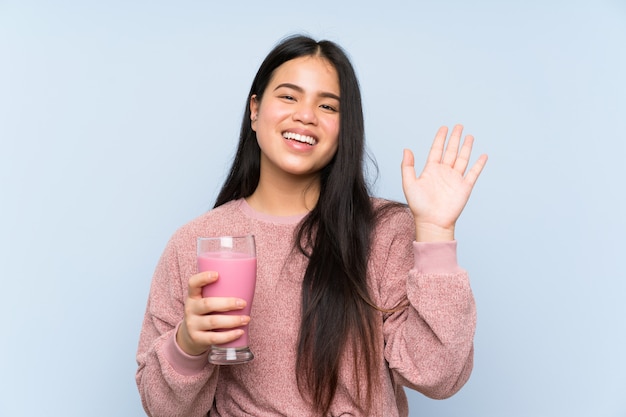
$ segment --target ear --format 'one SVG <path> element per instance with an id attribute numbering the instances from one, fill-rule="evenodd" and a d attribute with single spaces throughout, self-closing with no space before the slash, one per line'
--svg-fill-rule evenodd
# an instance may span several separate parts
<path id="1" fill-rule="evenodd" d="M 250 112 L 251 126 L 254 131 L 256 131 L 256 123 L 258 115 L 259 105 L 256 94 L 253 94 L 250 99 Z"/>

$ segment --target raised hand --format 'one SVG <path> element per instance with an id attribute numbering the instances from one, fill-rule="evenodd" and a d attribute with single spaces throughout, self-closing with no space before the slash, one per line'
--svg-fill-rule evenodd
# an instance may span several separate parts
<path id="1" fill-rule="evenodd" d="M 487 161 L 487 155 L 481 155 L 472 167 L 467 171 L 474 138 L 468 134 L 461 144 L 463 126 L 457 124 L 453 129 L 446 147 L 448 128 L 444 126 L 439 129 L 435 137 L 424 168 L 421 174 L 417 177 L 414 165 L 414 156 L 410 150 L 405 149 L 401 166 L 402 170 L 402 182 L 404 194 L 415 220 L 417 241 L 438 241 L 453 240 L 455 224 L 467 202 L 474 186 Z"/>

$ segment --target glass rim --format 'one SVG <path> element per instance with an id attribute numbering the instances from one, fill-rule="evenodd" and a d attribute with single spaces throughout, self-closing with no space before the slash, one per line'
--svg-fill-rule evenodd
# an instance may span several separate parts
<path id="1" fill-rule="evenodd" d="M 237 239 L 248 238 L 250 237 L 255 238 L 255 235 L 251 233 L 243 235 L 229 235 L 215 236 L 201 237 L 197 237 L 197 241 L 210 240 L 219 240 L 224 238 L 231 239 Z"/>

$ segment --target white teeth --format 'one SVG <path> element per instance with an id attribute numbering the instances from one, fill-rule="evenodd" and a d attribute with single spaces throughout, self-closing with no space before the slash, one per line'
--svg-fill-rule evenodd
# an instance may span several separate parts
<path id="1" fill-rule="evenodd" d="M 313 138 L 309 136 L 301 135 L 296 133 L 290 132 L 284 132 L 283 135 L 284 138 L 293 140 L 311 145 L 315 145 L 317 141 Z"/>

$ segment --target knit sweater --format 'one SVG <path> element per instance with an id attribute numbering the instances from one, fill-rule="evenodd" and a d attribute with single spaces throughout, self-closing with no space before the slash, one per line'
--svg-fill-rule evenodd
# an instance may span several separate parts
<path id="1" fill-rule="evenodd" d="M 294 232 L 303 216 L 276 217 L 256 212 L 243 199 L 230 202 L 206 213 L 177 230 L 168 243 L 155 270 L 138 347 L 136 380 L 144 408 L 149 416 L 289 416 L 306 417 L 314 415 L 297 388 L 296 351 L 300 322 L 301 285 L 307 259 L 292 247 Z M 402 387 L 409 387 L 433 398 L 446 398 L 458 391 L 468 379 L 473 365 L 473 340 L 476 320 L 475 307 L 467 273 L 456 264 L 456 242 L 426 243 L 414 241 L 414 221 L 408 209 L 400 209 L 390 214 L 376 226 L 373 236 L 367 278 L 373 301 L 384 309 L 405 306 L 392 312 L 378 313 L 377 327 L 381 337 L 380 356 L 373 374 L 380 382 L 369 416 L 392 417 L 408 416 L 408 402 Z M 176 344 L 176 330 L 183 319 L 188 277 L 197 273 L 196 243 L 197 237 L 254 234 L 257 247 L 257 282 L 249 327 L 250 347 L 256 358 L 242 365 L 218 366 L 207 363 L 207 354 L 189 356 Z M 330 416 L 361 416 L 357 391 L 364 392 L 354 380 L 354 361 L 348 359 L 341 364 L 338 388 L 330 410 Z"/>

